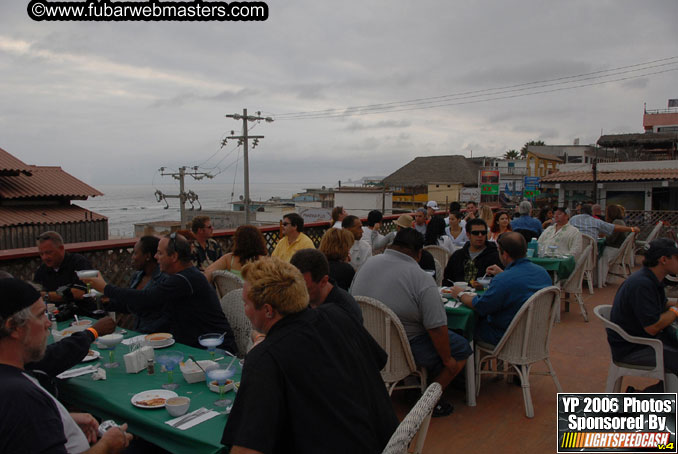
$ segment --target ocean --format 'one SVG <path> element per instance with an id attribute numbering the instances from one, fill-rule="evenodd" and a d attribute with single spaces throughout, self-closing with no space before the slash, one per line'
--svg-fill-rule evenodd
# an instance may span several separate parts
<path id="1" fill-rule="evenodd" d="M 154 194 L 157 188 L 167 195 L 178 194 L 178 183 L 173 185 L 96 185 L 95 188 L 104 193 L 104 196 L 91 198 L 85 201 L 74 200 L 72 203 L 102 215 L 108 217 L 109 234 L 110 238 L 130 238 L 134 236 L 134 224 L 138 223 L 165 220 L 180 220 L 179 199 L 168 199 L 169 209 L 164 209 L 166 205 L 164 201 L 158 203 Z M 236 185 L 235 192 L 232 184 L 216 183 L 203 183 L 201 184 L 187 184 L 185 190 L 192 190 L 198 195 L 200 204 L 204 210 L 232 210 L 231 202 L 237 202 L 239 197 L 243 192 L 242 185 Z M 273 196 L 288 198 L 295 194 L 304 190 L 296 183 L 279 183 L 275 184 L 251 184 L 250 195 L 251 200 L 267 200 Z M 191 207 L 187 202 L 187 210 Z M 200 206 L 196 202 L 195 209 Z M 230 195 L 234 192 L 233 199 Z"/>

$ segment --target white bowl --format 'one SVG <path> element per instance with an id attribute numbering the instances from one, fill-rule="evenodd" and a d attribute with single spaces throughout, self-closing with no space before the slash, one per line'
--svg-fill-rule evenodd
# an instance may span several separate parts
<path id="1" fill-rule="evenodd" d="M 161 347 L 166 345 L 167 341 L 173 338 L 173 335 L 169 333 L 153 333 L 145 336 L 145 340 L 149 343 L 148 344 L 154 347 Z"/>
<path id="2" fill-rule="evenodd" d="M 187 383 L 195 383 L 205 381 L 205 373 L 200 369 L 196 363 L 189 359 L 182 365 L 180 365 L 180 369 Z M 208 370 L 215 367 L 219 367 L 217 363 L 210 360 L 200 360 L 197 362 L 204 370 Z"/>
<path id="3" fill-rule="evenodd" d="M 234 388 L 234 380 L 230 379 L 229 378 L 224 386 L 224 393 L 228 392 Z M 208 382 L 208 387 L 212 392 L 219 393 L 219 387 L 216 381 L 210 381 L 212 382 Z"/>
<path id="4" fill-rule="evenodd" d="M 167 411 L 171 416 L 176 417 L 184 415 L 188 410 L 190 406 L 190 398 L 183 396 L 168 398 L 165 403 L 165 407 Z"/>
<path id="5" fill-rule="evenodd" d="M 76 271 L 76 274 L 79 279 L 86 278 L 95 278 L 98 276 L 99 272 L 98 270 L 78 270 L 80 271 Z"/>
<path id="6" fill-rule="evenodd" d="M 123 334 L 117 334 L 113 333 L 115 334 L 110 334 L 102 336 L 98 338 L 97 342 L 102 345 L 106 348 L 110 348 L 114 347 L 123 341 Z"/>

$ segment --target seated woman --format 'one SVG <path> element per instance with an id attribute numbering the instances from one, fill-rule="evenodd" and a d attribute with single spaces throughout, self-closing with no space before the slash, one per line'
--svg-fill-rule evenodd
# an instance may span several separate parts
<path id="1" fill-rule="evenodd" d="M 463 217 L 459 211 L 452 211 L 449 215 L 449 227 L 446 228 L 445 231 L 452 241 L 455 247 L 459 248 L 463 247 L 468 240 L 465 230 L 461 224 Z"/>
<path id="2" fill-rule="evenodd" d="M 508 212 L 504 211 L 498 211 L 494 216 L 494 218 L 490 228 L 490 233 L 487 240 L 496 242 L 500 235 L 508 231 L 512 231 L 510 223 L 510 218 Z"/>
<path id="3" fill-rule="evenodd" d="M 443 218 L 439 216 L 433 216 L 426 227 L 426 232 L 424 236 L 424 246 L 433 245 L 441 247 L 447 250 L 451 254 L 457 249 L 448 235 L 446 235 L 445 228 L 445 223 Z"/>
<path id="4" fill-rule="evenodd" d="M 139 289 L 151 288 L 157 285 L 166 277 L 160 270 L 157 262 L 155 258 L 159 241 L 159 238 L 152 236 L 144 236 L 139 239 L 134 247 L 132 255 L 132 262 L 133 266 L 136 271 L 131 277 L 129 288 Z M 130 310 L 126 304 L 112 299 L 105 309 L 108 311 L 135 315 L 136 319 L 130 327 L 136 331 L 143 333 L 150 333 L 167 331 L 169 324 L 169 319 L 166 311 L 136 311 Z"/>
<path id="5" fill-rule="evenodd" d="M 609 269 L 609 264 L 614 257 L 618 252 L 628 233 L 629 232 L 616 232 L 606 236 L 605 247 L 598 261 L 599 277 L 600 281 L 604 286 Z M 624 218 L 625 216 L 625 209 L 620 205 L 611 204 L 606 207 L 606 216 L 605 220 L 610 223 L 617 225 L 625 226 Z"/>
<path id="6" fill-rule="evenodd" d="M 234 234 L 232 252 L 225 254 L 209 266 L 204 272 L 207 279 L 211 284 L 213 278 L 212 273 L 216 270 L 227 270 L 241 278 L 241 269 L 249 262 L 257 261 L 260 258 L 268 255 L 265 239 L 259 229 L 252 225 L 244 225 L 238 227 Z"/>
<path id="7" fill-rule="evenodd" d="M 554 222 L 553 215 L 554 215 L 553 208 L 549 207 L 543 207 L 545 208 L 541 208 L 538 218 L 539 218 L 540 222 L 542 222 L 542 228 L 545 229 L 550 226 Z"/>
<path id="8" fill-rule="evenodd" d="M 355 272 L 353 268 L 349 263 L 349 252 L 355 240 L 353 234 L 347 230 L 342 229 L 330 228 L 323 236 L 318 248 L 326 257 L 329 263 L 329 277 L 341 288 L 348 291 L 352 282 Z"/>

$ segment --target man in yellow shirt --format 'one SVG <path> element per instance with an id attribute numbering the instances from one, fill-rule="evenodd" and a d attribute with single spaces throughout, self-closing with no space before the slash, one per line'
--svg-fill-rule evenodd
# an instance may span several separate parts
<path id="1" fill-rule="evenodd" d="M 298 213 L 289 213 L 283 217 L 283 232 L 284 236 L 277 244 L 271 256 L 276 257 L 287 262 L 289 262 L 294 253 L 303 249 L 316 248 L 310 238 L 302 232 L 304 223 L 303 219 Z"/>

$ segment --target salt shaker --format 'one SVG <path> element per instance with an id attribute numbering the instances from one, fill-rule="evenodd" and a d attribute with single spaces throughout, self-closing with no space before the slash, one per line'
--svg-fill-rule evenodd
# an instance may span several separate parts
<path id="1" fill-rule="evenodd" d="M 147 362 L 147 371 L 148 375 L 154 375 L 155 370 L 154 363 L 153 359 L 148 359 Z"/>

